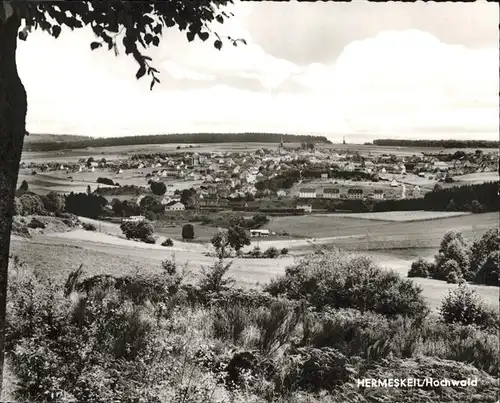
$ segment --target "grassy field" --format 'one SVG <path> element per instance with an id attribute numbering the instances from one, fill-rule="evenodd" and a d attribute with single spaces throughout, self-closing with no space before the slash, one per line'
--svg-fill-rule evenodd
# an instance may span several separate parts
<path id="1" fill-rule="evenodd" d="M 11 252 L 19 257 L 27 264 L 57 280 L 65 280 L 70 272 L 83 264 L 86 276 L 101 274 L 110 274 L 118 276 L 140 272 L 154 272 L 160 270 L 160 263 L 166 259 L 173 259 L 180 265 L 186 265 L 188 279 L 194 280 L 203 266 L 209 266 L 214 260 L 204 254 L 206 247 L 198 244 L 187 244 L 175 241 L 173 248 L 165 248 L 158 245 L 149 245 L 119 238 L 114 235 L 77 230 L 67 233 L 36 236 L 33 240 L 14 238 L 11 243 Z M 253 287 L 265 284 L 271 279 L 283 273 L 286 267 L 294 263 L 294 255 L 275 259 L 236 259 L 229 272 L 237 281 L 237 285 L 244 287 Z M 423 250 L 411 249 L 407 250 L 370 252 L 369 255 L 382 267 L 393 270 L 406 277 L 410 264 L 418 256 L 431 257 L 435 251 L 429 249 Z M 426 279 L 413 279 L 423 287 L 423 294 L 433 309 L 437 309 L 448 291 L 457 286 L 441 281 Z M 499 287 L 493 287 L 472 285 L 486 302 L 491 306 L 498 307 Z M 274 241 L 263 241 L 261 247 L 268 246 Z M 105 230 L 113 234 L 111 226 Z"/>
<path id="2" fill-rule="evenodd" d="M 456 217 L 470 214 L 471 213 L 457 212 L 417 211 L 391 211 L 387 212 L 356 213 L 340 213 L 326 214 L 323 216 L 331 216 L 358 219 L 362 219 L 382 221 L 401 222 L 418 221 L 439 219 L 443 218 Z"/>
<path id="3" fill-rule="evenodd" d="M 480 184 L 486 182 L 498 181 L 499 177 L 498 172 L 482 172 L 476 173 L 457 176 L 453 177 L 455 181 L 454 185 L 467 185 Z"/>
<path id="4" fill-rule="evenodd" d="M 123 186 L 126 185 L 131 185 L 148 187 L 147 180 L 145 175 L 154 169 L 148 168 L 139 170 L 144 174 L 137 174 L 138 170 L 126 170 L 120 174 L 114 173 L 107 170 L 97 170 L 93 172 L 84 172 L 66 173 L 66 171 L 53 171 L 32 175 L 24 169 L 19 174 L 17 187 L 19 187 L 23 180 L 26 180 L 31 190 L 40 193 L 47 193 L 51 191 L 55 191 L 63 193 L 76 192 L 85 192 L 89 184 L 93 190 L 98 186 L 97 178 L 102 177 L 109 178 Z M 176 179 L 171 179 L 164 181 L 168 186 L 168 192 L 172 192 L 176 189 L 182 190 L 192 187 L 196 187 L 200 185 L 202 181 L 188 181 Z M 99 183 L 99 187 L 105 187 L 107 186 Z"/>
<path id="5" fill-rule="evenodd" d="M 419 221 L 401 222 L 396 222 L 377 220 L 369 220 L 354 217 L 355 215 L 344 216 L 330 215 L 313 215 L 278 217 L 274 217 L 263 227 L 278 232 L 287 232 L 294 236 L 304 236 L 310 238 L 341 237 L 345 238 L 336 240 L 333 244 L 353 250 L 360 249 L 386 249 L 435 247 L 439 244 L 446 231 L 455 230 L 463 232 L 464 236 L 470 239 L 474 239 L 490 228 L 498 226 L 498 213 L 485 213 L 476 215 L 468 215 Z"/>

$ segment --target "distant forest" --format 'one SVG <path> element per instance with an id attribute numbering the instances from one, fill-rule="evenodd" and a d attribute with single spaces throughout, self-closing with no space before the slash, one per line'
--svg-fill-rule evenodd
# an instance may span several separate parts
<path id="1" fill-rule="evenodd" d="M 379 146 L 388 146 L 411 147 L 425 147 L 448 148 L 499 148 L 499 141 L 477 140 L 415 140 L 393 139 L 378 139 L 373 141 L 373 144 Z"/>
<path id="2" fill-rule="evenodd" d="M 101 147 L 155 144 L 185 144 L 208 143 L 272 143 L 279 144 L 283 136 L 283 142 L 292 143 L 319 143 L 328 144 L 332 143 L 324 136 L 317 136 L 297 135 L 270 133 L 190 133 L 188 134 L 150 135 L 104 138 L 95 138 L 61 142 L 52 141 L 46 142 L 27 143 L 24 147 L 24 151 L 54 151 L 66 149 L 80 149 L 90 147 Z"/>

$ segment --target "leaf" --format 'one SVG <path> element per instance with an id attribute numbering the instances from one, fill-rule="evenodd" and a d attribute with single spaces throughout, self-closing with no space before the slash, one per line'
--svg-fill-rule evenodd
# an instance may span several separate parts
<path id="1" fill-rule="evenodd" d="M 144 39 L 147 45 L 148 45 L 152 42 L 153 38 L 153 36 L 151 34 L 147 33 L 146 35 L 145 33 Z"/>
<path id="2" fill-rule="evenodd" d="M 221 50 L 222 46 L 222 41 L 220 40 L 216 40 L 214 43 L 214 47 L 219 50 Z"/>
<path id="3" fill-rule="evenodd" d="M 61 27 L 58 25 L 54 25 L 52 28 L 52 35 L 54 38 L 58 38 L 61 32 Z"/>
<path id="4" fill-rule="evenodd" d="M 143 63 L 139 69 L 136 74 L 136 78 L 139 79 L 145 75 L 146 71 L 146 67 Z"/>
<path id="5" fill-rule="evenodd" d="M 158 37 L 154 37 L 152 41 L 152 43 L 156 48 L 159 45 L 160 41 Z"/>
<path id="6" fill-rule="evenodd" d="M 217 15 L 216 18 L 217 22 L 221 24 L 223 24 L 224 20 L 222 16 L 221 15 Z"/>
<path id="7" fill-rule="evenodd" d="M 24 30 L 20 32 L 19 31 L 18 38 L 21 40 L 26 41 L 26 40 L 28 36 L 28 32 Z"/>
<path id="8" fill-rule="evenodd" d="M 98 42 L 93 42 L 90 44 L 91 50 L 94 50 L 102 46 L 102 44 Z"/>
<path id="9" fill-rule="evenodd" d="M 186 36 L 189 42 L 193 41 L 195 36 L 195 33 L 191 31 L 188 31 L 186 34 Z"/>
<path id="10" fill-rule="evenodd" d="M 209 33 L 207 32 L 201 32 L 198 34 L 199 38 L 203 41 L 206 41 L 209 37 Z"/>
<path id="11" fill-rule="evenodd" d="M 162 25 L 159 24 L 155 26 L 153 30 L 154 33 L 157 34 L 157 35 L 162 33 Z"/>

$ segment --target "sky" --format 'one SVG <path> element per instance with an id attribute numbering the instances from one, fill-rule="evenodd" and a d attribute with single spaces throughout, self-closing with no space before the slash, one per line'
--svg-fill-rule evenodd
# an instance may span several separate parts
<path id="1" fill-rule="evenodd" d="M 19 41 L 17 59 L 19 73 L 28 93 L 27 128 L 29 132 L 86 135 L 97 137 L 190 132 L 270 132 L 324 135 L 334 142 L 346 138 L 367 141 L 378 138 L 445 139 L 499 139 L 499 18 L 498 5 L 484 1 L 469 3 L 400 3 L 396 2 L 372 3 L 358 0 L 350 3 L 320 2 L 238 2 L 228 8 L 235 15 L 224 24 L 213 26 L 220 34 L 244 38 L 248 44 L 235 47 L 227 44 L 219 51 L 212 46 L 213 40 L 188 42 L 184 34 L 172 28 L 165 31 L 160 46 L 146 51 L 160 71 L 161 83 L 150 92 L 148 78 L 134 79 L 138 66 L 131 57 L 101 49 L 91 51 L 89 45 L 95 38 L 89 29 L 65 30 L 57 40 L 42 32 L 32 32 L 26 42 Z"/>

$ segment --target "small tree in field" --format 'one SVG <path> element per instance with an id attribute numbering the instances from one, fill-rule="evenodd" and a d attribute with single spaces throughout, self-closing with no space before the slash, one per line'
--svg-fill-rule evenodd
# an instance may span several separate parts
<path id="1" fill-rule="evenodd" d="M 241 249 L 245 246 L 249 246 L 251 243 L 250 238 L 247 232 L 241 226 L 237 225 L 238 226 L 231 226 L 227 231 L 227 238 L 230 246 L 235 250 L 238 255 Z"/>
<path id="2" fill-rule="evenodd" d="M 195 235 L 194 232 L 194 226 L 191 224 L 185 224 L 182 228 L 182 238 L 185 240 L 190 240 L 194 239 Z"/>
<path id="3" fill-rule="evenodd" d="M 221 50 L 223 38 L 213 32 L 210 24 L 224 22 L 231 15 L 220 8 L 232 2 L 229 0 L 185 1 L 162 0 L 144 2 L 140 1 L 125 0 L 109 2 L 101 1 L 11 1 L 5 0 L 0 2 L 0 202 L 0 395 L 3 376 L 3 362 L 7 274 L 14 199 L 24 137 L 26 133 L 26 115 L 28 107 L 26 90 L 19 76 L 16 63 L 17 40 L 26 40 L 33 29 L 40 29 L 57 39 L 61 35 L 64 26 L 70 29 L 90 27 L 97 39 L 89 45 L 92 50 L 104 47 L 118 55 L 122 52 L 133 57 L 138 62 L 137 79 L 149 75 L 151 79 L 150 89 L 160 81 L 158 77 L 159 71 L 151 65 L 152 59 L 142 52 L 152 46 L 159 46 L 164 28 L 176 28 L 185 32 L 188 41 L 192 41 L 197 37 L 204 41 L 208 40 L 212 33 L 216 37 L 212 45 Z M 245 40 L 228 38 L 234 45 Z"/>

